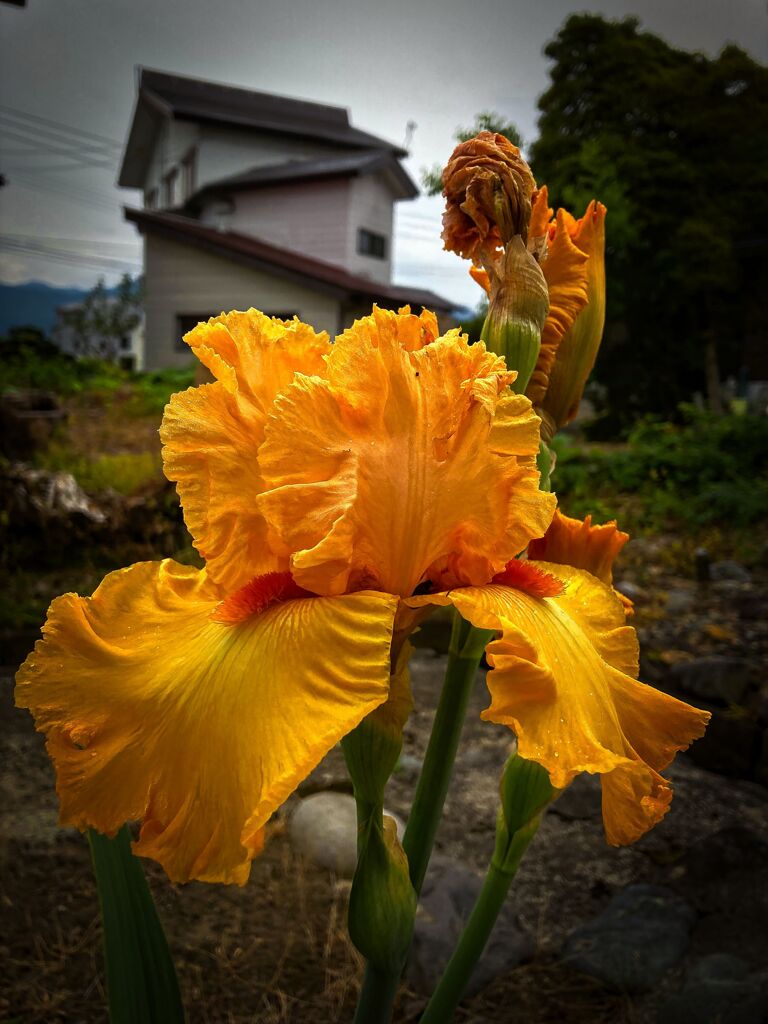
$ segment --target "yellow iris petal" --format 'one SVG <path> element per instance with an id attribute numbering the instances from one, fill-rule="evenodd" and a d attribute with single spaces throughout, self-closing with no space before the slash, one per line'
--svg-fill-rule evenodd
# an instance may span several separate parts
<path id="1" fill-rule="evenodd" d="M 42 639 L 18 673 L 17 704 L 31 709 L 56 767 L 62 824 L 114 833 L 127 819 L 143 822 L 135 852 L 159 861 L 172 879 L 245 883 L 251 857 L 261 848 L 263 828 L 273 812 L 331 747 L 388 697 L 390 668 L 390 644 L 397 599 L 385 594 L 360 593 L 333 598 L 298 599 L 275 605 L 237 625 L 225 625 L 210 619 L 222 596 L 204 573 L 169 561 L 140 564 L 109 574 L 89 600 L 67 594 L 52 603 Z"/>
<path id="2" fill-rule="evenodd" d="M 404 345 L 395 314 L 378 311 L 341 335 L 328 358 L 326 379 L 301 377 L 277 398 L 259 455 L 265 490 L 257 504 L 274 532 L 271 544 L 287 557 L 296 582 L 313 592 L 331 594 L 368 586 L 406 596 L 425 578 L 450 584 L 485 582 L 549 523 L 554 510 L 554 497 L 539 490 L 535 459 L 539 443 L 539 421 L 526 398 L 511 393 L 506 386 L 512 378 L 501 359 L 452 332 L 417 349 Z"/>
<path id="3" fill-rule="evenodd" d="M 501 584 L 457 591 L 420 600 L 454 604 L 463 616 L 479 627 L 499 630 L 501 635 L 486 648 L 493 668 L 487 679 L 492 701 L 483 718 L 510 726 L 517 735 L 520 755 L 544 765 L 554 786 L 562 789 L 581 771 L 602 774 L 604 823 L 609 843 L 620 845 L 635 841 L 665 814 L 672 796 L 670 785 L 659 773 L 675 755 L 703 733 L 709 715 L 637 681 L 637 643 L 633 629 L 626 627 L 623 606 L 608 587 L 585 571 L 537 561 L 537 566 L 563 580 L 567 586 L 563 596 L 540 599 Z"/>
<path id="4" fill-rule="evenodd" d="M 266 526 L 254 502 L 262 486 L 257 453 L 263 439 L 264 423 L 278 393 L 290 384 L 296 373 L 322 374 L 330 346 L 326 336 L 297 321 L 282 322 L 254 310 L 223 315 L 198 326 L 185 337 L 197 356 L 218 378 L 217 382 L 174 395 L 166 410 L 161 429 L 165 474 L 176 483 L 188 527 L 212 577 L 234 591 L 255 575 L 285 569 L 285 563 L 269 550 Z"/>

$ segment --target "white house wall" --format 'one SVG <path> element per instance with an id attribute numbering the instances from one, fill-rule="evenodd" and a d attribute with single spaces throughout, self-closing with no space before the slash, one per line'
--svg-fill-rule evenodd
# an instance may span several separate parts
<path id="1" fill-rule="evenodd" d="M 293 250 L 326 262 L 342 266 L 347 265 L 348 220 L 350 183 L 348 179 L 334 179 L 324 181 L 295 183 L 236 193 L 232 196 L 233 208 L 231 213 L 222 215 L 218 211 L 222 204 L 215 200 L 201 216 L 201 220 L 214 226 L 252 235 L 286 249 Z"/>
<path id="2" fill-rule="evenodd" d="M 195 178 L 196 189 L 226 177 L 238 174 L 257 166 L 265 166 L 292 160 L 313 159 L 340 154 L 337 146 L 305 139 L 197 123 L 178 119 L 168 119 L 158 135 L 144 185 L 145 195 L 156 188 L 161 196 L 164 177 L 175 167 L 180 168 L 181 162 L 191 149 L 196 149 Z"/>
<path id="3" fill-rule="evenodd" d="M 205 251 L 148 233 L 145 237 L 145 332 L 144 369 L 149 370 L 190 364 L 190 352 L 186 346 L 179 346 L 178 316 L 183 315 L 206 319 L 223 311 L 255 307 L 269 314 L 296 314 L 307 323 L 334 336 L 339 329 L 340 303 L 333 297 Z"/>
<path id="4" fill-rule="evenodd" d="M 158 189 L 158 195 L 162 198 L 163 181 L 166 175 L 175 167 L 179 167 L 181 162 L 191 149 L 198 147 L 201 133 L 200 126 L 192 122 L 169 119 L 165 123 L 158 136 L 147 173 L 144 188 L 145 196 L 154 189 Z"/>
<path id="5" fill-rule="evenodd" d="M 350 187 L 347 241 L 347 257 L 343 264 L 352 272 L 382 283 L 388 283 L 391 279 L 391 270 L 393 219 L 393 193 L 381 174 L 368 174 L 351 179 Z M 357 232 L 360 227 L 386 237 L 386 255 L 384 259 L 357 253 Z"/>
<path id="6" fill-rule="evenodd" d="M 198 154 L 197 183 L 198 188 L 226 177 L 238 174 L 257 166 L 267 166 L 291 160 L 315 159 L 327 156 L 339 156 L 338 146 L 298 137 L 284 136 L 250 130 L 245 131 L 214 125 L 200 125 L 200 141 Z"/>

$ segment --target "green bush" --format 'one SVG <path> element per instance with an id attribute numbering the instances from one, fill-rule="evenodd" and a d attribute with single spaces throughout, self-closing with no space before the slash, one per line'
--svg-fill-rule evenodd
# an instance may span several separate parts
<path id="1" fill-rule="evenodd" d="M 587 512 L 615 514 L 619 507 L 641 526 L 655 528 L 682 523 L 694 526 L 722 525 L 745 528 L 763 518 L 768 504 L 768 418 L 749 416 L 714 417 L 687 406 L 683 409 L 685 420 L 681 425 L 655 420 L 643 421 L 632 430 L 625 447 L 582 448 L 562 437 L 556 440 L 558 460 L 553 482 L 568 513 L 581 516 Z"/>
<path id="2" fill-rule="evenodd" d="M 194 384 L 194 369 L 192 365 L 179 369 L 170 369 L 148 373 L 136 373 L 125 370 L 114 364 L 93 358 L 75 359 L 62 353 L 50 343 L 39 339 L 20 340 L 0 341 L 0 392 L 13 389 L 29 389 L 50 391 L 62 396 L 81 394 L 107 397 L 120 390 L 127 392 L 126 413 L 131 416 L 159 415 L 172 394 Z"/>
<path id="3" fill-rule="evenodd" d="M 132 383 L 133 393 L 126 407 L 126 412 L 130 415 L 141 416 L 157 414 L 161 415 L 172 394 L 185 390 L 194 385 L 195 369 L 192 365 L 178 369 L 168 369 L 148 373 L 132 375 Z"/>
<path id="4" fill-rule="evenodd" d="M 142 489 L 145 485 L 161 476 L 160 456 L 151 452 L 111 454 L 104 454 L 91 458 L 73 453 L 67 449 L 54 447 L 38 458 L 38 465 L 46 469 L 71 473 L 86 492 L 93 493 L 110 489 L 124 495 L 130 495 Z"/>

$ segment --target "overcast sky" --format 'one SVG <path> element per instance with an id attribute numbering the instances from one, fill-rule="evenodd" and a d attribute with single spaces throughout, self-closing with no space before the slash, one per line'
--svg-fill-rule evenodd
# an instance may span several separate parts
<path id="1" fill-rule="evenodd" d="M 128 131 L 135 93 L 135 67 L 139 65 L 349 107 L 354 125 L 399 143 L 405 142 L 408 121 L 416 122 L 407 167 L 416 179 L 423 166 L 446 160 L 456 126 L 471 124 L 476 111 L 492 109 L 510 118 L 529 140 L 536 134 L 536 97 L 546 88 L 548 67 L 541 51 L 569 12 L 585 9 L 612 17 L 639 15 L 643 25 L 678 46 L 716 54 L 728 40 L 738 43 L 759 60 L 768 61 L 768 19 L 765 0 L 606 0 L 582 5 L 562 0 L 260 0 L 29 0 L 26 9 L 0 3 L 0 167 L 11 183 L 0 191 L 0 281 L 19 282 L 34 279 L 65 285 L 90 285 L 96 280 L 100 259 L 110 281 L 122 270 L 140 270 L 140 248 L 135 229 L 122 221 L 121 205 L 139 205 L 139 193 L 115 188 L 121 145 Z M 441 199 L 421 197 L 398 207 L 395 250 L 395 280 L 430 288 L 472 307 L 479 297 L 462 261 L 440 250 Z M 92 148 L 79 154 L 96 166 L 65 169 L 71 162 L 59 152 L 73 139 L 60 125 L 90 133 Z M 36 257 L 22 250 L 31 246 L 76 255 Z M 42 129 L 32 146 L 28 141 L 30 124 Z"/>

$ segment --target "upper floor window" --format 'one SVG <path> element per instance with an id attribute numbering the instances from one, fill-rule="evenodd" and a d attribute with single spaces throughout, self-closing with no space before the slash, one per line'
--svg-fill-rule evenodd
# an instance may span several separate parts
<path id="1" fill-rule="evenodd" d="M 359 228 L 357 235 L 357 252 L 362 255 L 371 256 L 380 259 L 386 258 L 386 239 L 383 235 L 376 233 L 364 228 Z"/>
<path id="2" fill-rule="evenodd" d="M 181 163 L 182 186 L 182 196 L 184 200 L 188 199 L 195 191 L 197 183 L 197 150 L 193 148 L 187 152 Z"/>
<path id="3" fill-rule="evenodd" d="M 179 204 L 180 200 L 179 191 L 179 170 L 175 166 L 164 178 L 163 184 L 164 188 L 164 193 L 163 198 L 165 207 L 173 207 Z"/>
<path id="4" fill-rule="evenodd" d="M 158 205 L 158 189 L 153 187 L 146 195 L 145 205 L 147 209 L 152 210 L 157 209 Z"/>

